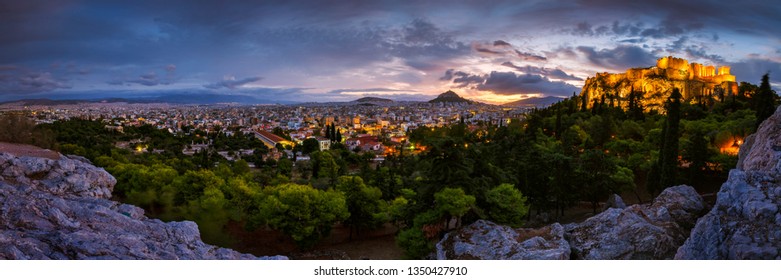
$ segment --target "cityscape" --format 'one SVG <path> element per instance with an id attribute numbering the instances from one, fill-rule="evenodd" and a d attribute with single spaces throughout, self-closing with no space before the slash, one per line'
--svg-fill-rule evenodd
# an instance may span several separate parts
<path id="1" fill-rule="evenodd" d="M 652 278 L 670 278 L 778 270 L 773 261 L 746 270 L 743 262 L 697 262 L 683 274 L 673 274 L 680 260 L 781 260 L 781 44 L 781 5 L 764 1 L 509 1 L 178 1 L 0 1 L 0 260 L 214 260 L 169 270 L 223 276 L 225 260 L 251 260 L 276 277 L 367 276 L 481 278 L 504 278 L 574 271 L 565 278 L 605 275 L 600 261 L 583 269 L 562 260 L 600 260 L 626 275 L 637 273 L 632 266 L 616 265 L 618 260 L 677 260 L 663 263 L 638 263 Z M 477 262 L 473 260 L 535 260 L 544 262 Z M 104 268 L 142 274 L 121 264 Z"/>

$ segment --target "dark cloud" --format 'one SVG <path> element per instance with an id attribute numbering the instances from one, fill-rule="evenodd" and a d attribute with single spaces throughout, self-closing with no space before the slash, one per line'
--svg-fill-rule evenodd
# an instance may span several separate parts
<path id="1" fill-rule="evenodd" d="M 33 71 L 12 65 L 6 65 L 0 68 L 0 92 L 8 94 L 27 94 L 47 92 L 63 89 L 68 89 L 72 87 L 66 79 L 54 77 L 50 72 Z"/>
<path id="2" fill-rule="evenodd" d="M 500 65 L 509 67 L 517 70 L 522 72 L 526 74 L 535 74 L 544 76 L 548 78 L 557 79 L 567 81 L 582 81 L 583 79 L 567 73 L 562 70 L 558 69 L 553 69 L 528 65 L 522 67 L 516 65 L 511 62 L 505 62 Z"/>
<path id="3" fill-rule="evenodd" d="M 521 52 L 517 50 L 515 50 L 516 55 L 523 60 L 530 61 L 545 61 L 548 59 L 547 58 L 542 56 L 531 54 L 532 53 Z"/>
<path id="4" fill-rule="evenodd" d="M 563 82 L 557 82 L 551 81 L 547 78 L 536 74 L 526 74 L 518 75 L 512 72 L 502 72 L 494 71 L 487 75 L 478 75 L 460 71 L 449 69 L 441 79 L 444 80 L 452 80 L 456 87 L 461 88 L 471 88 L 486 91 L 490 91 L 496 94 L 508 95 L 540 93 L 548 95 L 570 95 L 572 92 L 580 90 L 577 87 Z M 548 69 L 547 72 L 556 72 Z"/>
<path id="5" fill-rule="evenodd" d="M 719 55 L 713 54 L 708 53 L 705 47 L 689 46 L 684 51 L 689 57 L 695 60 L 706 60 L 718 64 L 724 64 L 726 63 L 723 57 Z"/>
<path id="6" fill-rule="evenodd" d="M 529 74 L 521 75 L 517 75 L 512 72 L 501 72 L 493 71 L 487 77 L 483 84 L 478 85 L 477 89 L 486 91 L 490 91 L 496 94 L 511 95 L 518 94 L 541 93 L 547 95 L 568 96 L 580 89 L 572 85 L 562 82 L 553 82 L 542 76 Z"/>
<path id="7" fill-rule="evenodd" d="M 513 46 L 509 43 L 505 41 L 501 40 L 497 40 L 493 42 L 493 46 L 500 46 L 511 47 Z"/>
<path id="8" fill-rule="evenodd" d="M 477 47 L 474 49 L 478 52 L 490 54 L 504 54 L 505 52 L 491 50 L 486 48 L 478 47 Z"/>
<path id="9" fill-rule="evenodd" d="M 523 52 L 516 49 L 510 44 L 504 41 L 499 40 L 495 41 L 491 44 L 475 43 L 473 47 L 478 52 L 483 54 L 492 55 L 499 55 L 514 56 L 523 60 L 528 61 L 538 61 L 540 62 L 548 60 L 546 57 L 526 52 Z"/>
<path id="10" fill-rule="evenodd" d="M 127 84 L 138 84 L 146 86 L 155 86 L 160 84 L 160 80 L 158 78 L 157 74 L 153 72 L 150 73 L 141 75 L 138 78 L 126 81 Z"/>
<path id="11" fill-rule="evenodd" d="M 759 85 L 762 75 L 769 73 L 770 75 L 770 82 L 776 84 L 781 83 L 781 63 L 774 61 L 761 58 L 751 58 L 734 63 L 730 63 L 731 69 L 731 73 L 736 76 L 737 81 L 744 81 Z M 781 88 L 776 88 L 777 92 L 781 92 Z"/>
<path id="12" fill-rule="evenodd" d="M 445 71 L 444 76 L 439 78 L 439 80 L 446 81 L 451 81 L 457 85 L 455 86 L 460 88 L 473 86 L 477 84 L 480 84 L 484 82 L 486 78 L 482 76 L 468 73 L 461 71 L 456 71 L 453 69 L 449 69 Z"/>
<path id="13" fill-rule="evenodd" d="M 263 78 L 261 77 L 249 77 L 237 80 L 236 78 L 231 76 L 232 77 L 227 77 L 220 81 L 210 84 L 204 85 L 205 88 L 212 89 L 220 89 L 224 88 L 229 89 L 235 89 L 247 84 L 259 81 Z"/>
<path id="14" fill-rule="evenodd" d="M 462 56 L 469 53 L 470 47 L 466 44 L 455 39 L 453 34 L 441 30 L 431 22 L 421 19 L 415 19 L 407 25 L 401 30 L 399 38 L 390 38 L 385 43 L 389 51 L 396 56 L 405 60 L 409 66 L 421 70 L 436 70 L 440 63 L 444 60 Z"/>
<path id="15" fill-rule="evenodd" d="M 605 49 L 597 50 L 593 47 L 580 46 L 576 48 L 576 50 L 586 56 L 589 63 L 595 66 L 597 66 L 622 71 L 628 68 L 650 66 L 655 65 L 656 59 L 655 55 L 640 47 L 628 45 L 621 45 L 611 49 Z"/>
<path id="16" fill-rule="evenodd" d="M 703 24 L 698 22 L 683 23 L 670 19 L 665 19 L 656 25 L 651 27 L 646 27 L 644 23 L 640 22 L 626 23 L 622 23 L 615 21 L 610 24 L 606 24 L 595 26 L 587 22 L 580 22 L 567 31 L 573 35 L 580 36 L 614 36 L 633 37 L 640 36 L 644 38 L 657 38 L 655 39 L 677 36 L 693 31 L 703 29 Z"/>

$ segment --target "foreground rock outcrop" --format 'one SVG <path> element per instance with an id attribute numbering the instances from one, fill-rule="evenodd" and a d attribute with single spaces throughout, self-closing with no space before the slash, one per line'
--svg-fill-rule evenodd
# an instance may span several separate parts
<path id="1" fill-rule="evenodd" d="M 145 217 L 143 209 L 109 200 L 116 180 L 103 169 L 92 166 L 86 159 L 66 155 L 57 160 L 33 157 L 18 157 L 5 153 L 0 153 L 0 259 L 258 259 L 255 256 L 209 245 L 201 241 L 197 225 L 189 221 L 167 223 Z M 270 257 L 280 259 L 285 257 Z"/>
<path id="2" fill-rule="evenodd" d="M 601 260 L 624 259 L 669 259 L 673 257 L 678 247 L 685 241 L 689 231 L 704 208 L 704 203 L 700 195 L 690 186 L 682 185 L 665 189 L 651 204 L 632 205 L 624 209 L 611 208 L 581 223 L 569 224 L 565 226 L 566 238 L 569 242 L 572 252 L 572 259 L 590 259 Z"/>
<path id="3" fill-rule="evenodd" d="M 538 229 L 514 229 L 485 221 L 477 221 L 471 225 L 449 233 L 437 244 L 437 259 L 444 259 L 670 259 L 688 235 L 689 230 L 704 210 L 704 204 L 700 195 L 691 186 L 677 186 L 666 189 L 651 204 L 635 205 L 624 208 L 611 208 L 581 223 L 575 223 L 562 226 L 557 223 Z"/>
<path id="4" fill-rule="evenodd" d="M 722 186 L 717 196 L 717 200 L 712 210 L 698 221 L 690 236 L 677 252 L 675 259 L 781 259 L 781 184 L 781 108 L 772 116 L 763 123 L 755 134 L 747 138 L 740 150 L 737 168 L 730 171 L 729 178 Z"/>
<path id="5" fill-rule="evenodd" d="M 570 251 L 569 245 L 564 238 L 564 228 L 557 223 L 538 229 L 513 229 L 509 227 L 498 225 L 490 221 L 480 220 L 470 225 L 449 233 L 436 245 L 437 253 L 437 259 L 456 259 L 465 260 L 472 259 L 495 260 L 546 260 L 569 259 Z"/>

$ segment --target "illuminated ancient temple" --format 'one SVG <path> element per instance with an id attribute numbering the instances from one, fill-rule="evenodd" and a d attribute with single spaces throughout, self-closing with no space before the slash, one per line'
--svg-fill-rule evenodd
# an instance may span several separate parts
<path id="1" fill-rule="evenodd" d="M 646 110 L 656 110 L 663 111 L 663 103 L 672 91 L 673 88 L 679 88 L 684 100 L 692 102 L 704 98 L 727 96 L 737 93 L 737 84 L 734 75 L 730 75 L 730 66 L 721 66 L 717 68 L 711 65 L 704 65 L 697 63 L 690 63 L 684 59 L 669 56 L 658 59 L 656 66 L 647 68 L 635 68 L 629 69 L 624 73 L 597 73 L 595 77 L 588 78 L 580 95 L 585 95 L 590 107 L 595 100 L 600 103 L 603 96 L 615 98 L 621 106 L 626 107 L 629 94 L 632 90 L 641 93 L 643 97 L 641 100 Z"/>

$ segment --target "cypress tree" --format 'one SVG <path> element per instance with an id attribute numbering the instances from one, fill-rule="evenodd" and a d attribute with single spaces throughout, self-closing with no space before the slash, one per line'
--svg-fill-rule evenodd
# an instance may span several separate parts
<path id="1" fill-rule="evenodd" d="M 678 149 L 680 113 L 681 100 L 682 96 L 677 88 L 674 88 L 672 93 L 667 101 L 667 117 L 665 123 L 664 135 L 662 149 L 660 152 L 660 187 L 665 188 L 672 186 L 676 183 L 676 172 L 678 164 Z"/>
<path id="2" fill-rule="evenodd" d="M 753 101 L 756 117 L 755 128 L 758 128 L 761 123 L 768 118 L 774 113 L 776 109 L 776 105 L 775 100 L 776 94 L 771 88 L 769 82 L 769 76 L 767 73 L 763 75 L 761 83 L 756 93 Z"/>
<path id="3" fill-rule="evenodd" d="M 581 112 L 586 112 L 587 110 L 587 105 L 588 101 L 587 100 L 586 95 L 585 93 L 581 93 L 582 100 L 581 107 Z"/>

